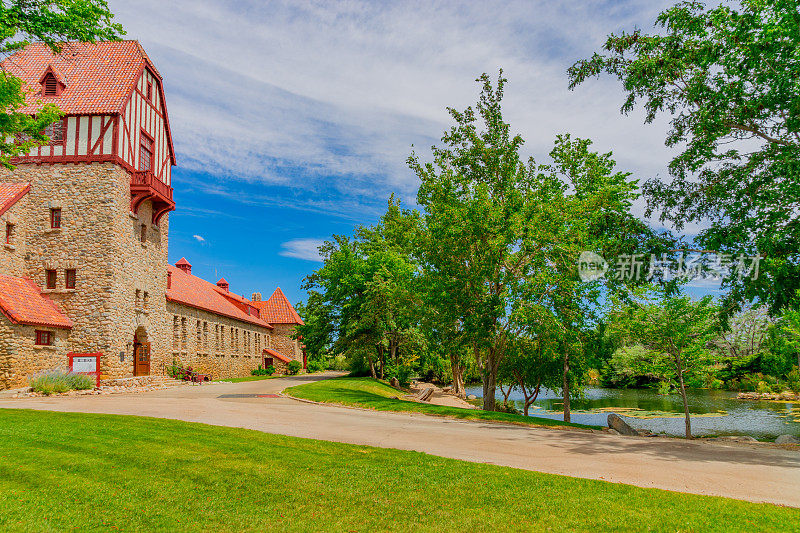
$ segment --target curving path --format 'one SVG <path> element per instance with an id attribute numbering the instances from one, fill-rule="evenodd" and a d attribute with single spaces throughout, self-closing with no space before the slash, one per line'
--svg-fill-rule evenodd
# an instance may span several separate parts
<path id="1" fill-rule="evenodd" d="M 252 397 L 261 394 L 276 394 L 288 387 L 337 375 L 328 373 L 321 375 L 288 377 L 252 382 L 178 387 L 138 394 L 12 399 L 0 397 L 0 408 L 22 408 L 61 411 L 146 416 L 244 428 L 285 435 L 423 452 L 456 459 L 501 465 L 543 472 L 700 494 L 725 496 L 738 499 L 800 507 L 800 452 L 770 447 L 680 441 L 676 439 L 623 437 L 593 432 L 524 427 L 484 422 L 453 420 L 417 414 L 382 412 L 307 403 L 284 397 Z"/>

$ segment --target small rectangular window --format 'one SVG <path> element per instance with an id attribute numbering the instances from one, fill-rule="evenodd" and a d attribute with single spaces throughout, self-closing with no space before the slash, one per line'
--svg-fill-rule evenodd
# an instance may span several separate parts
<path id="1" fill-rule="evenodd" d="M 56 229 L 61 228 L 61 208 L 50 208 L 50 224 L 51 228 Z"/>
<path id="2" fill-rule="evenodd" d="M 5 239 L 5 243 L 8 244 L 12 244 L 13 242 L 13 235 L 14 225 L 10 223 L 6 223 Z"/>
<path id="3" fill-rule="evenodd" d="M 147 171 L 151 171 L 153 167 L 154 151 L 154 141 L 142 131 L 141 133 L 139 166 L 140 170 Z"/>
<path id="4" fill-rule="evenodd" d="M 146 224 L 142 224 L 140 228 L 140 240 L 143 244 L 147 242 L 147 228 Z"/>
<path id="5" fill-rule="evenodd" d="M 64 143 L 64 120 L 59 120 L 45 128 L 44 134 L 49 137 L 49 145 L 58 145 Z"/>
<path id="6" fill-rule="evenodd" d="M 35 345 L 49 346 L 53 344 L 53 336 L 51 332 L 47 331 L 39 330 L 35 330 Z"/>
<path id="7" fill-rule="evenodd" d="M 75 289 L 76 285 L 76 269 L 65 269 L 65 288 L 70 289 Z"/>
<path id="8" fill-rule="evenodd" d="M 57 270 L 46 270 L 46 287 L 49 289 L 55 289 L 57 281 Z"/>

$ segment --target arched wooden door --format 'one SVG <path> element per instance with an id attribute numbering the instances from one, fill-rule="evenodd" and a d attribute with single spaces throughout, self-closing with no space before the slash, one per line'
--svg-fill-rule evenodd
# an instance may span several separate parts
<path id="1" fill-rule="evenodd" d="M 135 344 L 134 367 L 134 376 L 146 376 L 150 375 L 150 343 Z"/>

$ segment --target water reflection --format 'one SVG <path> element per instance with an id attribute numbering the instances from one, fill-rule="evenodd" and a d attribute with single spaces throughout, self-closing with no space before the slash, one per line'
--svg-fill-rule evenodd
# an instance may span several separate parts
<path id="1" fill-rule="evenodd" d="M 692 416 L 692 427 L 694 435 L 748 435 L 761 439 L 772 439 L 782 434 L 791 434 L 800 437 L 800 404 L 783 402 L 736 400 L 736 393 L 725 391 L 693 390 L 688 392 L 689 406 Z M 653 390 L 632 390 L 592 388 L 585 390 L 584 398 L 571 401 L 573 422 L 606 426 L 607 413 L 614 412 L 623 417 L 633 427 L 671 435 L 684 435 L 683 407 L 680 395 L 659 395 Z M 540 395 L 530 412 L 531 416 L 559 419 L 563 418 L 563 404 L 559 396 L 552 391 L 544 390 Z M 522 395 L 514 390 L 509 399 L 514 400 L 518 408 L 522 410 Z M 467 393 L 481 397 L 483 391 L 479 385 L 467 388 Z M 498 400 L 502 399 L 498 390 Z"/>

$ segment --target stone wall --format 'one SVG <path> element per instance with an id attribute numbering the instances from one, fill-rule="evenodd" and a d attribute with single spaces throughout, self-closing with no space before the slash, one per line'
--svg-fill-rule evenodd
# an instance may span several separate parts
<path id="1" fill-rule="evenodd" d="M 0 273 L 17 277 L 22 276 L 25 271 L 26 240 L 28 232 L 28 220 L 21 215 L 27 208 L 28 199 L 27 194 L 0 217 Z M 11 244 L 6 243 L 6 225 L 9 223 L 13 225 Z"/>
<path id="2" fill-rule="evenodd" d="M 0 312 L 0 389 L 19 388 L 27 385 L 30 377 L 36 373 L 51 370 L 60 370 L 66 372 L 68 368 L 67 354 L 70 350 L 68 338 L 69 330 L 36 326 L 14 325 Z M 51 332 L 54 336 L 53 346 L 35 346 L 36 330 L 43 330 Z"/>
<path id="3" fill-rule="evenodd" d="M 263 362 L 262 353 L 263 349 L 269 347 L 271 332 L 268 328 L 222 316 L 174 302 L 168 300 L 166 308 L 170 324 L 170 363 L 174 360 L 185 367 L 190 366 L 195 371 L 210 375 L 215 379 L 247 376 Z"/>
<path id="4" fill-rule="evenodd" d="M 302 350 L 299 341 L 291 339 L 295 332 L 295 326 L 292 324 L 273 324 L 274 328 L 271 348 L 287 356 L 288 357 L 301 363 L 303 362 Z"/>
<path id="5" fill-rule="evenodd" d="M 135 331 L 143 332 L 152 344 L 153 369 L 170 357 L 166 350 L 165 311 L 166 272 L 168 239 L 168 216 L 162 217 L 159 228 L 151 226 L 151 203 L 146 200 L 135 217 L 130 212 L 130 176 L 123 168 L 111 163 L 84 164 L 21 164 L 14 171 L 0 170 L 0 182 L 31 182 L 31 189 L 14 215 L 26 223 L 24 270 L 21 274 L 34 280 L 39 287 L 45 287 L 45 269 L 58 270 L 58 283 L 56 289 L 42 289 L 74 323 L 65 352 L 100 352 L 104 354 L 101 362 L 103 377 L 125 377 L 133 374 L 133 339 Z M 76 289 L 67 289 L 64 285 L 65 269 L 75 269 L 77 273 Z M 50 229 L 50 208 L 61 208 L 61 229 Z M 140 242 L 141 224 L 147 225 L 147 242 Z M 143 302 L 145 291 L 147 295 L 147 310 Z M 141 297 L 137 310 L 137 289 Z"/>

